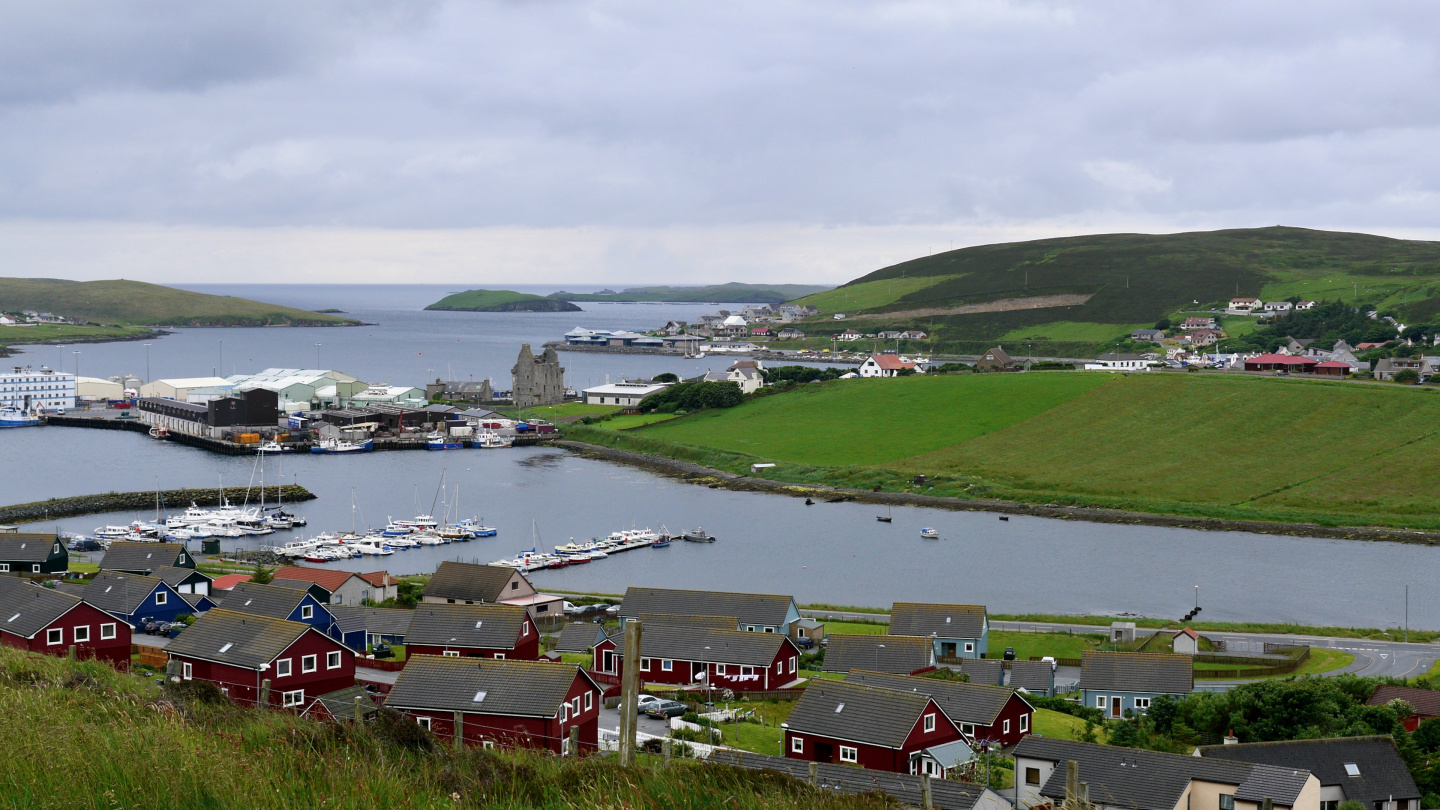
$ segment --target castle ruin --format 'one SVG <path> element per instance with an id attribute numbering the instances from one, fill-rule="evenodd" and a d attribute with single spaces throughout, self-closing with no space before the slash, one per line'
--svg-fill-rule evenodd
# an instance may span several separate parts
<path id="1" fill-rule="evenodd" d="M 512 397 L 515 407 L 520 408 L 559 404 L 564 401 L 564 368 L 559 365 L 558 356 L 553 348 L 547 347 L 540 356 L 534 356 L 528 343 L 522 345 L 516 364 L 512 369 Z"/>

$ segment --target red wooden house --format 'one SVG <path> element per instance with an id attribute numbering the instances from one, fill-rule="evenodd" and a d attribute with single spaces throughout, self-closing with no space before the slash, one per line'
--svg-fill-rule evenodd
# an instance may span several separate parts
<path id="1" fill-rule="evenodd" d="M 315 698 L 355 684 L 354 652 L 310 625 L 304 623 L 217 608 L 206 613 L 165 648 L 171 660 L 180 663 L 182 679 L 206 680 L 221 688 L 234 702 L 245 705 L 259 704 L 263 682 L 270 681 L 269 704 L 301 711 Z"/>
<path id="2" fill-rule="evenodd" d="M 539 659 L 539 631 L 524 607 L 500 604 L 442 604 L 430 603 L 417 605 L 406 637 L 407 655 L 426 655 L 531 660 Z"/>
<path id="3" fill-rule="evenodd" d="M 542 662 L 427 656 L 411 657 L 386 698 L 385 706 L 415 718 L 416 722 L 444 740 L 454 740 L 458 719 L 466 745 L 528 747 L 562 753 L 573 727 L 579 729 L 578 738 L 582 750 L 595 751 L 598 747 L 598 721 L 603 689 L 580 667 Z"/>
<path id="4" fill-rule="evenodd" d="M 919 773 L 928 752 L 965 746 L 964 737 L 959 727 L 930 695 L 853 683 L 816 679 L 810 683 L 782 728 L 785 755 L 790 758 L 827 763 L 853 764 L 870 769 L 901 773 Z M 970 759 L 967 753 L 955 759 Z"/>
<path id="5" fill-rule="evenodd" d="M 730 689 L 734 691 L 764 691 L 787 687 L 798 679 L 800 649 L 785 635 L 699 627 L 690 624 L 654 625 L 644 624 L 642 632 L 639 668 L 641 682 Z M 622 632 L 595 645 L 593 667 L 597 672 L 621 675 L 624 637 Z"/>
<path id="6" fill-rule="evenodd" d="M 1016 744 L 1031 732 L 1034 709 L 1016 690 L 1000 686 L 862 671 L 856 670 L 846 677 L 847 682 L 930 695 L 959 727 L 969 743 L 997 743 L 1007 748 Z"/>
<path id="7" fill-rule="evenodd" d="M 72 595 L 15 578 L 0 576 L 0 645 L 55 655 L 65 655 L 71 645 L 75 646 L 79 658 L 103 660 L 119 668 L 128 669 L 130 660 L 131 630 L 128 624 Z"/>

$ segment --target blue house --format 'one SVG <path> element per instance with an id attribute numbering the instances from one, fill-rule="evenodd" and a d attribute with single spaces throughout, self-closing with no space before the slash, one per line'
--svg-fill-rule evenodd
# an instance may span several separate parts
<path id="1" fill-rule="evenodd" d="M 125 621 L 134 629 L 140 629 L 142 621 L 173 621 L 181 614 L 193 614 L 193 609 L 180 592 L 159 578 L 117 571 L 104 570 L 98 573 L 79 594 L 84 601 Z"/>
<path id="2" fill-rule="evenodd" d="M 988 613 L 985 606 L 973 605 L 910 603 L 894 603 L 888 634 L 904 636 L 924 636 L 932 639 L 935 657 L 942 659 L 969 658 L 985 658 L 988 652 Z"/>
<path id="3" fill-rule="evenodd" d="M 1085 651 L 1082 657 L 1082 672 L 1080 682 L 1082 704 L 1102 709 L 1106 718 L 1119 719 L 1130 713 L 1138 715 L 1147 712 L 1154 698 L 1164 695 L 1182 697 L 1193 692 L 1193 659 L 1186 655 L 1132 652 L 1107 652 Z"/>
<path id="4" fill-rule="evenodd" d="M 264 585 L 248 582 L 240 582 L 221 599 L 220 606 L 228 610 L 307 624 L 354 650 L 364 650 L 365 635 L 363 624 L 357 629 L 343 627 L 326 603 L 305 588 Z"/>

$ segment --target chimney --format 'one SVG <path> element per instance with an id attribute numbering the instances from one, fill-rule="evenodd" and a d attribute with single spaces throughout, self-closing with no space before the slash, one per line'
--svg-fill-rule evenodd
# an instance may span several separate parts
<path id="1" fill-rule="evenodd" d="M 1223 739 L 1223 745 L 1233 745 L 1238 743 L 1238 738 L 1233 733 L 1233 729 L 1231 729 Z"/>

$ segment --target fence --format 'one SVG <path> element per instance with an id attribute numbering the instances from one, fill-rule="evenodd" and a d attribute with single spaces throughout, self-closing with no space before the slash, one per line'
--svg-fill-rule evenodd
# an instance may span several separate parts
<path id="1" fill-rule="evenodd" d="M 131 644 L 131 653 L 138 656 L 135 663 L 157 669 L 164 669 L 169 659 L 163 648 L 146 645 Z"/>
<path id="2" fill-rule="evenodd" d="M 377 659 L 357 656 L 355 662 L 357 666 L 372 669 L 391 672 L 400 671 L 404 669 L 404 662 L 387 659 Z"/>

